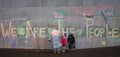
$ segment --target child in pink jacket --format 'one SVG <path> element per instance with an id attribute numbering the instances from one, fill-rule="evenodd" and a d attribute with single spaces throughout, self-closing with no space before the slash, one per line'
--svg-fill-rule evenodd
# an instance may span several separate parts
<path id="1" fill-rule="evenodd" d="M 63 35 L 61 38 L 62 48 L 62 52 L 66 52 L 65 51 L 66 42 L 67 42 L 65 37 Z"/>

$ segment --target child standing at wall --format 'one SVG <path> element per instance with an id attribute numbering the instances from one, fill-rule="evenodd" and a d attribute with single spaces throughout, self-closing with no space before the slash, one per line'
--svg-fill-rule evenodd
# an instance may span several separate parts
<path id="1" fill-rule="evenodd" d="M 65 51 L 66 47 L 65 49 L 66 45 L 66 38 L 63 36 L 61 36 L 61 40 L 62 46 L 62 52 L 66 52 Z"/>
<path id="2" fill-rule="evenodd" d="M 61 43 L 59 37 L 59 31 L 55 29 L 55 30 L 52 31 L 52 36 L 50 40 L 52 40 L 49 42 L 52 42 L 53 49 L 54 53 L 60 53 L 60 48 L 62 44 Z"/>
<path id="3" fill-rule="evenodd" d="M 70 51 L 74 51 L 75 49 L 75 36 L 74 38 L 73 34 L 69 34 L 67 41 L 68 41 L 69 49 Z"/>

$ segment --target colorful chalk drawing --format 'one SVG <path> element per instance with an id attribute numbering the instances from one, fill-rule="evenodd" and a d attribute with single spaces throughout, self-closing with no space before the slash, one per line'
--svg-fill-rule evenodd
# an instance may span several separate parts
<path id="1" fill-rule="evenodd" d="M 54 19 L 59 19 L 64 18 L 63 13 L 64 12 L 55 12 L 53 13 Z"/>
<path id="2" fill-rule="evenodd" d="M 74 33 L 76 40 L 77 43 L 76 44 L 77 46 L 75 47 L 79 49 L 82 48 L 93 48 L 100 47 L 113 46 L 120 45 L 120 29 L 119 22 L 115 19 L 119 20 L 120 10 L 119 12 L 120 6 L 112 6 L 114 7 L 108 6 L 93 6 L 87 7 L 89 6 L 84 7 L 80 6 L 81 7 L 54 7 L 56 8 L 51 7 L 49 11 L 51 13 L 44 13 L 46 15 L 44 16 L 36 17 L 31 17 L 27 18 L 27 16 L 24 18 L 18 18 L 4 19 L 0 19 L 0 48 L 22 48 L 43 49 L 50 49 L 48 40 L 51 36 L 51 34 L 53 30 L 53 28 L 55 28 L 59 29 L 60 33 L 67 36 L 70 33 Z M 43 12 L 41 13 L 40 13 L 41 15 L 46 10 L 42 10 Z M 48 9 L 48 7 L 45 7 L 45 9 Z M 90 11 L 88 11 L 89 9 L 90 7 Z M 114 9 L 112 8 L 116 8 L 117 9 Z M 102 11 L 103 13 L 103 14 L 101 13 Z M 111 9 L 107 9 L 110 8 L 111 8 Z M 105 16 L 105 18 L 103 17 Z M 104 16 L 103 15 L 104 13 Z M 119 25 L 116 25 L 117 24 Z"/>
<path id="3" fill-rule="evenodd" d="M 104 11 L 103 9 L 103 14 L 104 14 L 106 18 L 111 19 L 114 17 L 114 10 L 109 10 L 105 9 Z"/>
<path id="4" fill-rule="evenodd" d="M 78 15 L 82 14 L 83 8 L 81 7 L 72 7 L 72 9 L 71 10 L 73 14 L 80 14 Z"/>
<path id="5" fill-rule="evenodd" d="M 84 29 L 82 28 L 81 28 L 77 30 L 76 31 L 79 37 L 80 36 L 81 37 Z"/>
<path id="6" fill-rule="evenodd" d="M 17 32 L 18 32 L 17 35 L 25 35 L 25 29 L 21 27 L 16 28 L 18 29 Z"/>

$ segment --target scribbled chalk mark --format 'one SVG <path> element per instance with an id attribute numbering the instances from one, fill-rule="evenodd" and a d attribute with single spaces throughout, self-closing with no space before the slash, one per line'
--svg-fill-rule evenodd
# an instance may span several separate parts
<path id="1" fill-rule="evenodd" d="M 114 10 L 111 10 L 105 9 L 104 8 L 103 13 L 105 17 L 105 18 L 109 19 L 113 19 L 114 15 Z"/>
<path id="2" fill-rule="evenodd" d="M 73 14 L 82 14 L 83 8 L 84 7 L 72 7 L 71 10 Z"/>
<path id="3" fill-rule="evenodd" d="M 6 22 L 15 21 L 20 21 L 24 20 L 22 21 L 27 20 L 27 18 L 16 18 L 12 19 L 6 19 L 1 22 L 5 22 L 6 24 Z"/>
<path id="4" fill-rule="evenodd" d="M 17 35 L 25 35 L 25 28 L 19 27 L 17 29 Z"/>
<path id="5" fill-rule="evenodd" d="M 52 28 L 48 28 L 48 32 L 50 35 L 53 30 Z"/>
<path id="6" fill-rule="evenodd" d="M 63 16 L 63 12 L 55 12 L 53 13 L 54 19 L 58 19 L 65 18 Z"/>
<path id="7" fill-rule="evenodd" d="M 109 31 L 108 34 L 111 35 L 112 35 L 112 31 Z"/>
<path id="8" fill-rule="evenodd" d="M 78 33 L 78 36 L 82 36 L 83 30 L 85 29 L 81 28 L 75 31 Z"/>
<path id="9" fill-rule="evenodd" d="M 106 45 L 106 41 L 102 41 L 102 45 L 106 46 L 104 45 Z"/>
<path id="10" fill-rule="evenodd" d="M 16 48 L 16 39 L 13 39 L 13 44 L 12 42 L 13 48 Z"/>

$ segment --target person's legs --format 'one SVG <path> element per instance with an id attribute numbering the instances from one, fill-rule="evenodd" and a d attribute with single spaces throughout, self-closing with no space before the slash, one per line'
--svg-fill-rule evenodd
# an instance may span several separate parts
<path id="1" fill-rule="evenodd" d="M 53 52 L 54 54 L 58 52 L 55 52 L 58 50 L 55 48 L 53 48 Z"/>
<path id="2" fill-rule="evenodd" d="M 60 53 L 60 49 L 61 51 L 60 47 L 56 49 L 57 53 Z"/>
<path id="3" fill-rule="evenodd" d="M 62 50 L 62 52 L 65 52 L 65 45 L 63 45 Z"/>
<path id="4" fill-rule="evenodd" d="M 72 51 L 76 50 L 75 49 L 75 43 L 73 43 L 72 46 Z"/>
<path id="5" fill-rule="evenodd" d="M 71 51 L 71 47 L 72 48 L 70 43 L 69 46 L 69 51 Z"/>

